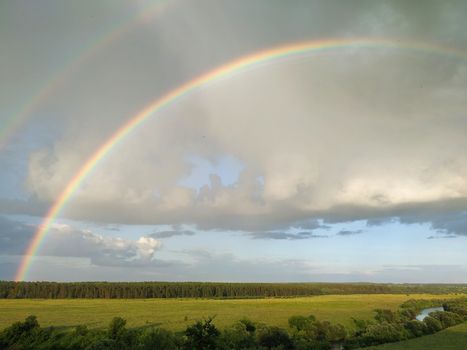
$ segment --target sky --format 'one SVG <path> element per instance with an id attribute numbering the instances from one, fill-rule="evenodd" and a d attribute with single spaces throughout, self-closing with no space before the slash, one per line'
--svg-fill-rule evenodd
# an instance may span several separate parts
<path id="1" fill-rule="evenodd" d="M 14 280 L 29 245 L 49 210 L 81 166 L 122 125 L 157 98 L 200 75 L 243 56 L 287 44 L 328 39 L 384 38 L 394 46 L 344 47 L 296 55 L 252 66 L 196 89 L 157 112 L 118 143 L 86 177 L 53 222 L 26 272 L 25 280 L 78 281 L 183 281 L 467 283 L 467 26 L 465 1 L 352 0 L 348 1 L 210 0 L 60 1 L 0 1 L 0 280 Z M 399 42 L 422 43 L 438 49 L 428 50 L 396 46 Z"/>

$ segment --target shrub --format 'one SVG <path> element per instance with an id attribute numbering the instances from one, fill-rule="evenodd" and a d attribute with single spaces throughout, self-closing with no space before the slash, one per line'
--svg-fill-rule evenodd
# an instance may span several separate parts
<path id="1" fill-rule="evenodd" d="M 426 316 L 423 321 L 426 325 L 427 333 L 430 334 L 435 333 L 443 329 L 441 322 L 435 318 L 434 318 L 430 316 Z"/>
<path id="2" fill-rule="evenodd" d="M 375 312 L 376 312 L 375 319 L 376 320 L 381 323 L 385 322 L 388 323 L 393 323 L 397 321 L 397 319 L 396 312 L 395 314 L 392 310 L 386 309 L 376 309 Z"/>
<path id="3" fill-rule="evenodd" d="M 219 330 L 215 326 L 212 322 L 214 318 L 209 318 L 203 321 L 198 321 L 193 325 L 186 328 L 185 334 L 187 338 L 186 345 L 188 349 L 205 350 L 216 349 L 217 341 L 220 334 Z"/>
<path id="4" fill-rule="evenodd" d="M 291 340 L 288 334 L 284 329 L 277 327 L 272 326 L 270 327 L 266 327 L 261 330 L 258 336 L 258 341 L 259 345 L 269 349 L 281 348 L 282 349 L 292 349 L 293 345 Z"/>
<path id="5" fill-rule="evenodd" d="M 255 334 L 256 327 L 251 321 L 245 322 L 245 320 L 241 320 L 241 321 L 235 324 L 231 327 L 224 330 L 220 336 L 218 344 L 220 349 L 251 349 L 256 347 Z"/>
<path id="6" fill-rule="evenodd" d="M 297 331 L 302 331 L 308 328 L 312 323 L 316 321 L 316 318 L 312 315 L 311 315 L 307 317 L 303 316 L 294 316 L 290 317 L 288 321 L 289 327 Z"/>
<path id="7" fill-rule="evenodd" d="M 393 342 L 403 340 L 408 338 L 407 332 L 402 326 L 398 324 L 386 323 L 381 323 L 375 324 L 369 326 L 363 336 L 368 339 L 370 343 L 375 344 L 380 344 L 389 342 Z"/>
<path id="8" fill-rule="evenodd" d="M 0 346 L 5 347 L 5 348 L 21 341 L 25 341 L 25 338 L 31 337 L 32 333 L 40 328 L 36 316 L 31 315 L 26 318 L 24 322 L 16 322 L 14 323 L 3 331 L 0 337 Z"/>
<path id="9" fill-rule="evenodd" d="M 173 333 L 167 330 L 159 328 L 152 328 L 149 330 L 147 330 L 142 333 L 139 338 L 137 348 L 139 350 L 151 350 L 155 349 L 174 350 L 179 348 L 179 342 Z"/>
<path id="10" fill-rule="evenodd" d="M 118 349 L 117 342 L 113 339 L 103 338 L 105 339 L 99 339 L 93 342 L 88 346 L 87 346 L 85 350 L 116 350 Z"/>
<path id="11" fill-rule="evenodd" d="M 126 349 L 132 349 L 136 346 L 137 340 L 137 335 L 135 330 L 127 330 L 125 326 L 127 321 L 122 318 L 116 317 L 112 319 L 109 325 L 107 333 L 107 337 L 112 340 L 114 340 L 119 350 Z"/>
<path id="12" fill-rule="evenodd" d="M 426 324 L 420 321 L 416 320 L 411 320 L 407 322 L 406 322 L 404 328 L 408 331 L 410 336 L 414 337 L 418 337 L 423 335 L 427 333 L 427 328 Z"/>
<path id="13" fill-rule="evenodd" d="M 459 315 L 458 314 L 446 311 L 436 311 L 438 312 L 434 312 L 430 313 L 430 316 L 440 321 L 443 328 L 451 327 L 460 323 L 463 321 L 463 318 Z"/>

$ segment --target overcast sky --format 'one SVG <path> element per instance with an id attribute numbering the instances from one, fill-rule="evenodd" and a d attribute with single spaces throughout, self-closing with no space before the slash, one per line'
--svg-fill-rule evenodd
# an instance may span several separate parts
<path id="1" fill-rule="evenodd" d="M 109 1 L 37 1 L 0 1 L 0 279 L 13 279 L 23 254 L 45 214 L 86 159 L 124 123 L 159 96 L 201 74 L 244 55 L 289 43 L 324 39 L 385 38 L 393 42 L 421 43 L 441 47 L 435 51 L 382 47 L 347 47 L 295 56 L 254 67 L 222 79 L 176 101 L 129 134 L 88 176 L 52 225 L 27 275 L 28 280 L 326 281 L 415 282 L 467 282 L 467 26 L 465 1 L 328 1 L 221 0 Z"/>

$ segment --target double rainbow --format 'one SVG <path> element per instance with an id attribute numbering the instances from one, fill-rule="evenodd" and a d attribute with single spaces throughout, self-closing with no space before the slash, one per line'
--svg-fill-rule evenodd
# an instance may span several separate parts
<path id="1" fill-rule="evenodd" d="M 47 101 L 78 68 L 90 60 L 136 27 L 136 26 L 163 11 L 168 0 L 160 0 L 153 4 L 145 7 L 141 12 L 125 21 L 117 23 L 102 34 L 92 39 L 69 60 L 63 62 L 47 80 L 40 84 L 39 89 L 20 106 L 15 113 L 11 113 L 0 125 L 0 151 L 5 146 L 14 134 L 34 111 L 41 107 L 45 101 Z"/>
<path id="2" fill-rule="evenodd" d="M 217 80 L 228 77 L 245 69 L 259 64 L 272 62 L 284 58 L 330 50 L 345 48 L 368 48 L 401 49 L 433 54 L 444 55 L 462 59 L 467 58 L 467 51 L 438 45 L 418 42 L 393 40 L 382 38 L 352 38 L 348 39 L 325 39 L 289 44 L 254 53 L 232 61 L 193 79 L 156 99 L 131 118 L 123 125 L 91 155 L 69 182 L 49 210 L 45 218 L 35 233 L 24 255 L 16 274 L 15 281 L 26 280 L 28 271 L 38 250 L 52 224 L 83 181 L 107 154 L 126 137 L 163 108 L 178 101 L 191 92 Z"/>

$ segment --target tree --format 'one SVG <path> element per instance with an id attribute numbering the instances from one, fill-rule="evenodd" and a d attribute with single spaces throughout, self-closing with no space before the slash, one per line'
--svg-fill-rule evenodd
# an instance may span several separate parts
<path id="1" fill-rule="evenodd" d="M 0 339 L 0 346 L 5 348 L 9 345 L 12 345 L 26 338 L 30 337 L 33 332 L 40 329 L 39 324 L 35 315 L 31 315 L 26 318 L 24 322 L 16 322 L 2 332 Z"/>
<path id="2" fill-rule="evenodd" d="M 427 333 L 427 328 L 426 324 L 420 321 L 416 320 L 411 320 L 405 323 L 405 328 L 409 333 L 412 337 L 419 337 Z"/>
<path id="3" fill-rule="evenodd" d="M 407 331 L 399 324 L 383 322 L 383 323 L 374 324 L 369 326 L 363 336 L 368 339 L 370 343 L 375 344 L 379 344 L 398 341 L 406 339 L 408 336 Z"/>
<path id="4" fill-rule="evenodd" d="M 188 349 L 207 350 L 216 349 L 217 341 L 220 334 L 219 330 L 215 326 L 212 322 L 213 318 L 212 317 L 202 321 L 198 321 L 193 325 L 186 328 L 185 334 L 187 338 L 186 345 Z"/>
<path id="5" fill-rule="evenodd" d="M 431 334 L 439 331 L 443 329 L 441 322 L 438 320 L 430 316 L 426 316 L 423 321 L 426 325 L 427 329 L 427 333 Z"/>
<path id="6" fill-rule="evenodd" d="M 120 317 L 114 317 L 110 323 L 108 329 L 108 337 L 115 340 L 121 337 L 125 331 L 126 320 Z"/>
<path id="7" fill-rule="evenodd" d="M 151 350 L 155 349 L 174 350 L 178 349 L 178 342 L 176 338 L 173 333 L 167 330 L 159 328 L 152 328 L 143 332 L 139 338 L 137 350 Z"/>
<path id="8" fill-rule="evenodd" d="M 397 321 L 397 319 L 396 315 L 392 310 L 386 309 L 377 309 L 375 310 L 376 314 L 374 318 L 379 322 L 382 323 L 382 322 L 393 323 Z"/>
<path id="9" fill-rule="evenodd" d="M 264 347 L 268 349 L 280 348 L 284 349 L 292 349 L 293 344 L 288 334 L 285 330 L 278 327 L 270 326 L 272 327 L 266 327 L 262 329 L 258 336 L 258 341 L 259 345 Z"/>
<path id="10" fill-rule="evenodd" d="M 308 317 L 302 316 L 294 316 L 290 317 L 288 321 L 289 327 L 296 330 L 297 331 L 302 331 L 309 327 L 312 323 L 316 321 L 316 319 L 314 315 L 309 315 Z"/>

